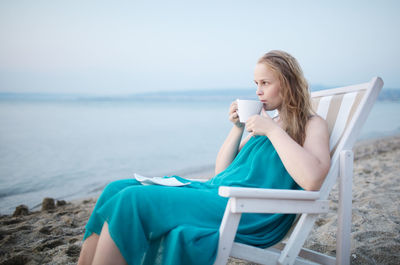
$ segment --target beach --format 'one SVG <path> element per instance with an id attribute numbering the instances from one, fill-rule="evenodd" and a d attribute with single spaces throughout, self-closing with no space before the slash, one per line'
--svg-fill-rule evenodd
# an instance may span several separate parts
<path id="1" fill-rule="evenodd" d="M 358 142 L 354 148 L 355 158 L 353 184 L 353 202 L 351 240 L 351 264 L 400 264 L 400 162 L 400 135 L 378 139 Z M 88 198 L 83 200 L 69 201 L 45 200 L 46 204 L 36 211 L 29 211 L 28 208 L 20 207 L 11 215 L 0 216 L 0 265 L 23 264 L 76 264 L 82 243 L 85 225 L 96 202 L 96 198 Z M 330 196 L 332 200 L 329 213 L 319 217 L 311 233 L 306 242 L 305 247 L 331 255 L 335 255 L 337 218 L 337 187 L 335 187 Z M 252 264 L 247 262 L 235 259 L 230 259 L 229 264 Z M 211 173 L 205 172 L 199 176 L 188 177 L 209 177 Z"/>

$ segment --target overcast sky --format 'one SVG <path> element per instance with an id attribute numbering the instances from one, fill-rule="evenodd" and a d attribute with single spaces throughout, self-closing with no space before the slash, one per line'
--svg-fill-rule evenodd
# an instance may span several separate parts
<path id="1" fill-rule="evenodd" d="M 216 0 L 188 1 L 73 1 L 40 0 L 36 1 L 2 0 L 0 6 L 0 92 L 39 92 L 101 94 L 127 94 L 147 91 L 232 88 L 253 88 L 253 66 L 262 54 L 272 49 L 279 49 L 287 51 L 297 58 L 302 66 L 309 83 L 330 86 L 351 84 L 368 81 L 372 77 L 378 75 L 384 79 L 385 87 L 400 88 L 400 1 L 220 1 Z"/>

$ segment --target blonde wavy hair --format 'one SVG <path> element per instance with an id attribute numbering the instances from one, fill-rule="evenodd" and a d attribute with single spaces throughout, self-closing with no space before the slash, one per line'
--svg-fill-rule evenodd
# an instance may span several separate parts
<path id="1" fill-rule="evenodd" d="M 304 76 L 301 68 L 296 59 L 285 51 L 273 50 L 261 57 L 257 62 L 265 64 L 276 74 L 280 81 L 282 102 L 282 106 L 279 114 L 286 131 L 295 141 L 301 145 L 303 145 L 305 140 L 305 130 L 307 121 L 313 113 L 311 105 L 311 99 L 307 81 Z"/>

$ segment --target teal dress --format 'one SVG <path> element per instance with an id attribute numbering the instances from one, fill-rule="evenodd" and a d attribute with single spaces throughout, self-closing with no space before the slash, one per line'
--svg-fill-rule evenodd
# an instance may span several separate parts
<path id="1" fill-rule="evenodd" d="M 97 202 L 92 214 L 86 226 L 85 239 L 93 233 L 100 234 L 104 222 L 108 222 L 110 235 L 128 264 L 132 265 L 141 264 L 179 265 L 196 264 L 202 265 L 214 263 L 216 256 L 219 237 L 219 228 L 228 199 L 218 195 L 218 186 L 250 187 L 280 189 L 299 189 L 284 167 L 275 149 L 267 137 L 263 136 L 257 136 L 250 139 L 227 169 L 206 182 L 192 182 L 186 186 L 176 187 L 153 185 L 142 185 L 134 179 L 126 179 L 113 182 L 107 185 Z M 275 244 L 283 238 L 291 226 L 295 216 L 282 214 L 250 214 L 244 213 L 241 219 L 235 241 L 265 248 Z M 176 177 L 183 182 L 188 180 Z"/>

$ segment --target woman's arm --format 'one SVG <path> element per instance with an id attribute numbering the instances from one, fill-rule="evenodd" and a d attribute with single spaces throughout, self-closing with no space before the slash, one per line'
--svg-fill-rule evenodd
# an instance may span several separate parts
<path id="1" fill-rule="evenodd" d="M 305 190 L 319 190 L 329 170 L 330 166 L 329 134 L 326 121 L 318 116 L 314 116 L 307 122 L 306 129 L 306 138 L 303 147 L 296 142 L 276 123 L 264 117 L 251 117 L 246 125 L 252 135 L 265 135 L 269 138 L 288 172 L 297 183 Z"/>
<path id="2" fill-rule="evenodd" d="M 237 112 L 238 106 L 236 101 L 231 104 L 229 111 L 229 119 L 234 125 L 223 144 L 219 151 L 216 159 L 215 174 L 216 175 L 223 171 L 229 166 L 245 143 L 248 141 L 248 137 L 240 143 L 243 134 L 244 128 L 244 124 L 240 123 L 239 118 Z"/>
<path id="3" fill-rule="evenodd" d="M 240 127 L 234 126 L 233 127 L 227 137 L 219 151 L 217 156 L 215 170 L 215 175 L 217 175 L 228 167 L 234 159 L 239 151 L 240 142 L 241 140 L 244 129 L 244 127 Z"/>

